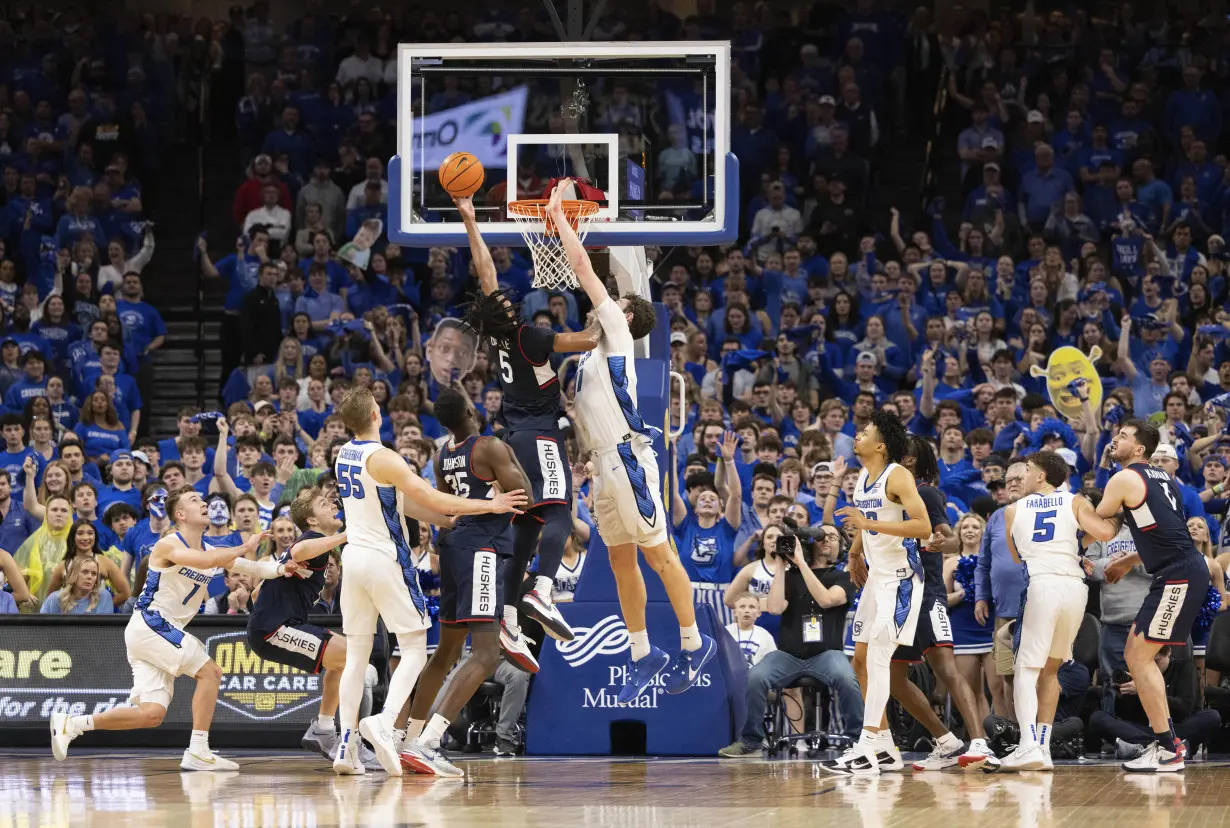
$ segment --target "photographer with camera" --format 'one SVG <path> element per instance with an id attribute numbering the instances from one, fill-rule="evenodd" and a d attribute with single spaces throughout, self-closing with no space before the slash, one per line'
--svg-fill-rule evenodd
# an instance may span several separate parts
<path id="1" fill-rule="evenodd" d="M 1198 708 L 1199 691 L 1197 674 L 1190 652 L 1186 646 L 1176 653 L 1170 646 L 1162 646 L 1154 658 L 1164 680 L 1168 704 L 1176 736 L 1188 743 L 1189 755 L 1216 732 L 1221 724 L 1221 718 L 1216 710 Z M 1116 745 L 1116 759 L 1133 759 L 1144 752 L 1144 746 L 1155 740 L 1134 683 L 1127 670 L 1115 669 L 1110 676 L 1114 695 L 1114 713 L 1103 710 L 1094 711 L 1089 723 L 1090 731 L 1105 742 Z"/>
<path id="2" fill-rule="evenodd" d="M 853 740 L 860 734 L 863 716 L 863 700 L 851 663 L 842 650 L 846 614 L 854 591 L 848 573 L 834 568 L 840 548 L 840 532 L 830 525 L 809 530 L 786 517 L 784 530 L 771 553 L 781 564 L 771 584 L 768 600 L 768 612 L 782 616 L 776 651 L 767 654 L 750 671 L 746 694 L 746 715 L 740 740 L 718 752 L 720 757 L 741 758 L 760 755 L 765 737 L 764 720 L 769 690 L 781 690 L 802 677 L 811 677 L 825 684 L 835 694 L 843 731 Z"/>

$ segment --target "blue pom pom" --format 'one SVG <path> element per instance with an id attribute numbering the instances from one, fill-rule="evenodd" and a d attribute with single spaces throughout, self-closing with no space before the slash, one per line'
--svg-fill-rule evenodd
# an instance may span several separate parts
<path id="1" fill-rule="evenodd" d="M 977 555 L 968 557 L 960 557 L 954 573 L 954 581 L 960 584 L 965 593 L 965 601 L 972 601 L 975 591 L 974 575 L 977 563 Z"/>
<path id="2" fill-rule="evenodd" d="M 1195 627 L 1202 630 L 1209 629 L 1218 614 L 1221 600 L 1219 591 L 1216 586 L 1210 586 L 1197 618 L 1194 623 Z"/>

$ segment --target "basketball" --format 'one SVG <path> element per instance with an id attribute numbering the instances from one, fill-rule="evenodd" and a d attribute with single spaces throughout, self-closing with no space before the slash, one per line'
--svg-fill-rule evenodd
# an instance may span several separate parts
<path id="1" fill-rule="evenodd" d="M 473 154 L 464 151 L 451 154 L 444 160 L 439 169 L 439 179 L 441 184 L 451 197 L 458 198 L 471 196 L 480 188 L 485 178 L 485 173 L 482 164 Z"/>

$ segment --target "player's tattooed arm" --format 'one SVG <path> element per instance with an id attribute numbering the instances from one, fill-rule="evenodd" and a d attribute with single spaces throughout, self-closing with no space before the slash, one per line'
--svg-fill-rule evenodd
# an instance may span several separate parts
<path id="1" fill-rule="evenodd" d="M 479 281 L 480 290 L 485 294 L 490 294 L 498 290 L 498 280 L 497 271 L 487 245 L 480 232 L 471 197 L 453 199 L 466 228 L 471 253 Z"/>

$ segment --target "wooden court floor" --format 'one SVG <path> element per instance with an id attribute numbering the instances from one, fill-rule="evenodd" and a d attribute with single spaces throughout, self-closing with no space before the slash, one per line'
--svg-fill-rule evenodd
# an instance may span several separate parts
<path id="1" fill-rule="evenodd" d="M 174 754 L 127 752 L 83 754 L 56 764 L 47 753 L 0 752 L 0 828 L 58 828 L 62 826 L 206 828 L 288 828 L 322 826 L 421 826 L 431 828 L 510 826 L 612 828 L 723 828 L 727 826 L 879 828 L 1033 828 L 1040 826 L 1175 828 L 1182 826 L 1230 826 L 1230 766 L 1220 762 L 1192 763 L 1183 775 L 1155 777 L 1126 776 L 1110 765 L 1061 765 L 1053 774 L 907 773 L 860 779 L 840 779 L 822 774 L 809 761 L 760 761 L 597 759 L 487 759 L 464 762 L 469 777 L 465 781 L 383 776 L 336 778 L 323 761 L 304 754 L 228 753 L 242 764 L 241 772 L 219 775 L 179 773 Z"/>

